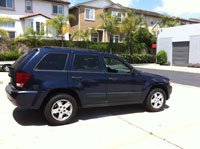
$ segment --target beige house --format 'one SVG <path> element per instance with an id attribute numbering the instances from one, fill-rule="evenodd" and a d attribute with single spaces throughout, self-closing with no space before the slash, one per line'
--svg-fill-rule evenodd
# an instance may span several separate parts
<path id="1" fill-rule="evenodd" d="M 122 14 L 122 10 L 125 8 L 119 4 L 116 4 L 109 0 L 95 0 L 87 2 L 78 4 L 69 9 L 69 13 L 75 15 L 77 19 L 75 20 L 77 21 L 70 21 L 70 26 L 71 24 L 70 31 L 71 36 L 75 31 L 80 30 L 85 30 L 89 29 L 96 28 L 98 33 L 95 33 L 91 34 L 91 38 L 90 36 L 91 41 L 102 42 L 107 42 L 109 38 L 105 30 L 103 29 L 97 29 L 102 20 L 99 17 L 99 15 L 104 13 L 105 12 L 112 12 L 110 13 L 114 16 L 115 15 L 122 19 L 123 15 Z M 114 35 L 114 42 L 118 42 L 122 41 L 122 36 L 120 35 Z"/>
<path id="2" fill-rule="evenodd" d="M 119 4 L 115 3 L 110 0 L 93 0 L 86 2 L 77 4 L 69 9 L 69 13 L 75 15 L 77 19 L 75 20 L 77 21 L 70 21 L 70 36 L 74 34 L 74 32 L 78 31 L 79 30 L 86 30 L 90 29 L 95 28 L 97 29 L 99 25 L 102 21 L 99 17 L 99 14 L 101 14 L 105 12 L 110 12 L 113 16 L 117 16 L 121 19 L 123 19 L 124 15 L 123 17 L 122 11 L 126 8 Z M 144 16 L 144 20 L 147 24 L 149 29 L 152 34 L 156 34 L 161 25 L 160 24 L 161 20 L 160 16 L 161 14 L 154 12 L 130 8 L 134 10 L 135 10 L 136 15 L 142 15 Z M 105 30 L 99 28 L 96 33 L 91 34 L 90 39 L 91 41 L 102 42 L 108 42 L 109 38 Z M 200 21 L 192 19 L 193 20 L 179 18 L 181 24 L 187 24 L 200 23 Z M 122 42 L 123 40 L 123 35 L 113 35 L 113 41 L 116 42 Z"/>

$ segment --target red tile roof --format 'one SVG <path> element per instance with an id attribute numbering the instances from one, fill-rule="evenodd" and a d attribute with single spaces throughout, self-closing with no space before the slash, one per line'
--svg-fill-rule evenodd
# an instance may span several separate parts
<path id="1" fill-rule="evenodd" d="M 31 14 L 20 18 L 20 19 L 24 19 L 36 16 L 40 15 L 46 18 L 51 19 L 51 18 L 41 13 L 34 13 L 36 14 Z"/>

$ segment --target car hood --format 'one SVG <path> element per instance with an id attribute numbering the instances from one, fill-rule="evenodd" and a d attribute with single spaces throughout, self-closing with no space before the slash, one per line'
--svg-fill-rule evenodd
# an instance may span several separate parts
<path id="1" fill-rule="evenodd" d="M 145 77 L 152 78 L 154 80 L 158 80 L 156 81 L 160 80 L 159 81 L 167 83 L 170 79 L 164 76 L 163 76 L 156 74 L 149 73 L 145 72 L 139 71 L 140 74 Z"/>

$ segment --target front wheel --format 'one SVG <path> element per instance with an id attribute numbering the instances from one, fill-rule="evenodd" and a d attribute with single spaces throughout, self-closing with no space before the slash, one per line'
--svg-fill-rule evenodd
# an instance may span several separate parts
<path id="1" fill-rule="evenodd" d="M 75 115 L 77 111 L 77 104 L 75 98 L 67 94 L 59 94 L 50 98 L 50 100 L 46 105 L 44 110 L 44 114 L 47 121 L 52 125 L 63 125 L 69 123 L 71 120 Z"/>
<path id="2" fill-rule="evenodd" d="M 162 89 L 156 88 L 158 89 L 153 89 L 149 94 L 145 102 L 145 107 L 148 111 L 153 112 L 157 112 L 162 110 L 165 105 L 166 99 L 166 94 Z"/>

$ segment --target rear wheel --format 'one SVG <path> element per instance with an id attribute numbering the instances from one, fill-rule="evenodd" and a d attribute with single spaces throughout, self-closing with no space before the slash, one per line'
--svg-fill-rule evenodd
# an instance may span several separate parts
<path id="1" fill-rule="evenodd" d="M 75 98 L 67 94 L 57 94 L 59 95 L 52 96 L 49 101 L 46 105 L 44 110 L 44 114 L 47 121 L 52 125 L 63 125 L 69 123 L 75 115 L 77 111 L 77 104 Z"/>
<path id="2" fill-rule="evenodd" d="M 158 89 L 153 89 L 149 94 L 145 102 L 145 107 L 148 111 L 153 112 L 157 112 L 162 110 L 165 105 L 166 99 L 166 94 L 162 89 L 156 88 Z"/>

